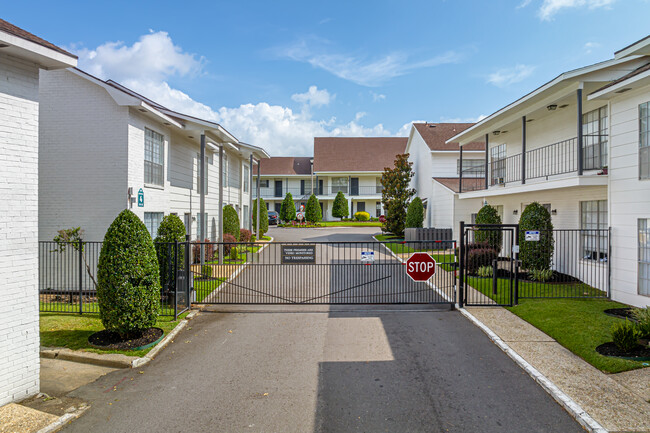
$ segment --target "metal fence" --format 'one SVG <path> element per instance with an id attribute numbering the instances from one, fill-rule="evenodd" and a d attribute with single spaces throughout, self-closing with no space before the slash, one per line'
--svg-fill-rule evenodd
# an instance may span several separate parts
<path id="1" fill-rule="evenodd" d="M 102 242 L 66 242 L 40 241 L 39 246 L 39 311 L 44 312 L 75 313 L 99 313 L 99 308 L 97 297 L 97 271 Z M 161 316 L 176 316 L 189 308 L 189 278 L 186 271 L 189 266 L 189 243 L 158 243 L 156 246 L 157 254 L 160 258 L 161 278 Z"/>

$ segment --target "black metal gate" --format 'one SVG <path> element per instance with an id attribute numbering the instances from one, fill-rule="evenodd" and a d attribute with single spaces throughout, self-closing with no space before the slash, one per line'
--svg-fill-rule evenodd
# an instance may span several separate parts
<path id="1" fill-rule="evenodd" d="M 191 286 L 191 303 L 221 304 L 456 304 L 456 264 L 455 241 L 432 242 L 410 242 L 283 242 L 261 243 L 192 243 Z M 428 253 L 437 261 L 437 271 L 428 281 L 420 282 L 413 281 L 406 273 L 405 261 L 415 251 Z"/>
<path id="2" fill-rule="evenodd" d="M 460 272 L 460 283 L 459 306 L 512 306 L 518 303 L 519 276 L 518 271 L 518 253 L 519 225 L 508 225 L 466 224 L 461 221 Z"/>
<path id="3" fill-rule="evenodd" d="M 189 242 L 157 243 L 155 245 L 159 263 L 161 278 L 161 297 L 163 314 L 172 315 L 176 318 L 181 313 L 189 309 L 190 305 L 190 289 L 191 291 L 190 279 L 188 275 L 191 251 Z"/>

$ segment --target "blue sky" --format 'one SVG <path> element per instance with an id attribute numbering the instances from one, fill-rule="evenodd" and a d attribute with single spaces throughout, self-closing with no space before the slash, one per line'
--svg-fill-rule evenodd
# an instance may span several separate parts
<path id="1" fill-rule="evenodd" d="M 0 17 L 80 55 L 80 68 L 106 79 L 112 78 L 171 108 L 220 122 L 240 139 L 267 148 L 272 155 L 309 155 L 314 136 L 407 135 L 411 121 L 471 121 L 493 112 L 564 71 L 610 58 L 617 50 L 647 35 L 650 0 L 543 0 L 435 1 L 424 2 L 352 1 L 307 2 L 302 1 L 154 2 L 145 1 L 79 2 L 31 1 L 27 7 L 21 2 L 5 2 Z"/>

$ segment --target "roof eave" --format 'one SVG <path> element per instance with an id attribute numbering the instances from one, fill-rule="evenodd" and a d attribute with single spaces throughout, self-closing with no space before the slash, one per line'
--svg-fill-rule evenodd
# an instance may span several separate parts
<path id="1" fill-rule="evenodd" d="M 9 46 L 1 49 L 0 52 L 16 57 L 18 57 L 37 64 L 42 68 L 48 70 L 61 69 L 77 66 L 77 57 L 71 54 L 66 54 L 20 37 L 4 31 L 0 31 L 0 42 Z"/>

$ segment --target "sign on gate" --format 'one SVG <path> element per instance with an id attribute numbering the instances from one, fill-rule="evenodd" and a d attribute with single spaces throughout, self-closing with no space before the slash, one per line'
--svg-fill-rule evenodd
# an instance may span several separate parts
<path id="1" fill-rule="evenodd" d="M 281 260 L 282 264 L 289 264 L 312 263 L 316 262 L 316 245 L 282 245 L 281 250 Z"/>
<path id="2" fill-rule="evenodd" d="M 525 241 L 534 241 L 536 242 L 540 240 L 540 232 L 538 231 L 526 231 L 525 234 Z"/>
<path id="3" fill-rule="evenodd" d="M 361 263 L 366 264 L 372 264 L 375 260 L 374 255 L 374 251 L 362 251 L 361 254 Z"/>
<path id="4" fill-rule="evenodd" d="M 436 272 L 436 262 L 428 253 L 420 252 L 416 252 L 410 256 L 406 263 L 406 271 L 408 276 L 413 280 L 417 282 L 426 281 L 430 279 Z"/>

